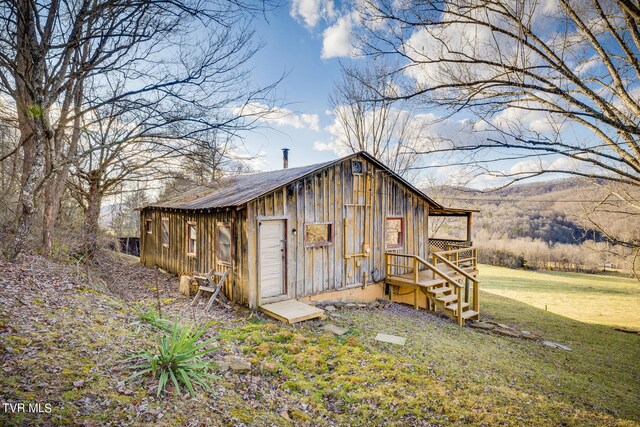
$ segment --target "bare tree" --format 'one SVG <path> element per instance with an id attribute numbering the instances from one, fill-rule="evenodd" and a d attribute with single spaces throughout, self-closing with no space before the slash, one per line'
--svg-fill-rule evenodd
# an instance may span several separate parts
<path id="1" fill-rule="evenodd" d="M 374 57 L 390 57 L 402 63 L 389 72 L 403 82 L 400 94 L 388 98 L 395 100 L 410 99 L 423 106 L 437 108 L 475 121 L 485 137 L 469 141 L 465 137 L 440 147 L 441 151 L 482 152 L 484 161 L 501 159 L 506 156 L 530 161 L 517 170 L 499 171 L 488 162 L 481 167 L 485 171 L 505 179 L 509 183 L 550 172 L 569 174 L 609 184 L 611 189 L 609 201 L 615 198 L 637 222 L 640 212 L 637 194 L 640 187 L 640 100 L 637 94 L 640 72 L 638 53 L 640 46 L 640 8 L 637 1 L 615 0 L 561 0 L 545 2 L 530 1 L 468 0 L 401 2 L 386 0 L 364 0 L 362 8 L 365 29 L 361 35 L 364 52 Z M 610 234 L 612 242 L 638 250 L 640 246 L 639 230 L 636 226 L 634 232 L 624 237 Z M 607 224 L 599 222 L 598 227 L 606 231 Z"/>
<path id="2" fill-rule="evenodd" d="M 223 171 L 223 166 L 233 164 L 234 134 L 225 129 L 202 130 L 198 124 L 194 127 L 191 122 L 194 117 L 190 112 L 184 116 L 174 112 L 172 123 L 159 125 L 156 108 L 150 109 L 126 102 L 112 102 L 84 115 L 77 145 L 77 155 L 71 166 L 67 187 L 84 212 L 83 237 L 83 254 L 88 259 L 92 258 L 97 248 L 100 215 L 103 201 L 122 192 L 124 186 L 150 186 L 174 176 L 176 168 L 184 168 L 195 182 L 202 183 L 218 179 Z M 219 113 L 214 122 L 225 121 Z M 233 120 L 237 119 L 233 112 L 229 112 Z M 173 109 L 180 109 L 179 104 Z"/>
<path id="3" fill-rule="evenodd" d="M 14 111 L 0 97 L 0 198 L 5 201 L 15 193 L 19 178 L 18 168 L 20 164 L 20 156 L 16 154 L 19 152 L 18 145 L 19 138 Z"/>
<path id="4" fill-rule="evenodd" d="M 333 131 L 336 136 L 336 143 L 352 152 L 367 151 L 381 159 L 395 171 L 401 175 L 406 176 L 418 161 L 417 151 L 421 151 L 423 143 L 425 123 L 412 114 L 409 103 L 395 100 L 398 95 L 398 89 L 388 66 L 381 65 L 368 68 L 359 69 L 354 66 L 343 66 L 340 80 L 335 83 L 330 99 L 330 105 L 336 117 L 336 125 Z"/>
<path id="5" fill-rule="evenodd" d="M 245 153 L 240 139 L 235 136 L 214 129 L 189 139 L 188 149 L 184 150 L 180 176 L 187 179 L 192 183 L 198 185 L 211 184 L 228 175 L 248 171 L 247 162 L 255 158 Z"/>
<path id="6" fill-rule="evenodd" d="M 171 167 L 170 160 L 179 153 L 179 146 L 173 138 L 174 132 L 162 133 L 148 123 L 156 117 L 145 110 L 129 110 L 127 105 L 123 106 L 115 102 L 83 115 L 82 129 L 79 133 L 77 148 L 78 154 L 72 164 L 69 177 L 66 183 L 73 197 L 79 204 L 84 212 L 82 252 L 86 258 L 92 258 L 97 248 L 100 215 L 102 204 L 105 199 L 122 191 L 123 183 L 146 183 L 163 177 Z"/>
<path id="7" fill-rule="evenodd" d="M 45 192 L 45 224 L 43 236 L 45 249 L 50 246 L 52 229 L 63 188 L 78 146 L 81 117 L 95 109 L 113 102 L 125 102 L 157 112 L 157 127 L 173 123 L 176 117 L 166 106 L 177 106 L 183 117 L 192 112 L 191 125 L 205 129 L 215 127 L 236 131 L 241 121 L 225 117 L 228 121 L 213 123 L 208 120 L 215 116 L 202 113 L 235 103 L 241 106 L 254 97 L 263 98 L 264 90 L 252 91 L 246 84 L 240 85 L 247 72 L 240 67 L 256 50 L 249 25 L 251 16 L 246 13 L 263 9 L 266 3 L 225 0 L 200 1 L 194 0 L 57 0 L 42 2 L 35 0 L 17 0 L 0 3 L 0 92 L 12 101 L 16 110 L 22 156 L 21 182 L 14 236 L 4 252 L 10 257 L 16 257 L 34 222 L 41 193 Z M 108 84 L 114 80 L 126 83 L 122 91 L 114 91 Z M 91 103 L 85 89 L 91 85 Z"/>

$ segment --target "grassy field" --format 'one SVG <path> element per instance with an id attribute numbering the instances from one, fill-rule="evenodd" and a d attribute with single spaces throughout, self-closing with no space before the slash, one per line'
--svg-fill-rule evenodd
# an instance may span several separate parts
<path id="1" fill-rule="evenodd" d="M 628 327 L 640 329 L 640 284 L 639 280 L 611 275 L 598 275 L 577 273 L 524 271 L 486 265 L 481 265 L 480 270 L 481 288 L 489 292 L 523 302 L 534 307 L 584 322 L 606 325 Z"/>
<path id="2" fill-rule="evenodd" d="M 133 351 L 154 348 L 163 332 L 140 322 L 125 300 L 60 272 L 47 260 L 44 269 L 25 268 L 43 261 L 35 257 L 23 265 L 0 264 L 0 284 L 22 278 L 20 293 L 0 294 L 0 401 L 52 403 L 52 414 L 0 413 L 0 425 L 97 425 L 330 426 L 428 426 L 432 425 L 455 426 L 640 426 L 640 336 L 615 331 L 609 326 L 581 322 L 513 299 L 481 291 L 481 318 L 507 324 L 573 348 L 568 352 L 544 346 L 541 342 L 495 335 L 467 327 L 460 328 L 450 320 L 395 303 L 386 309 L 344 309 L 333 312 L 327 320 L 349 330 L 344 336 L 335 336 L 319 328 L 328 321 L 310 321 L 290 326 L 238 308 L 237 312 L 217 306 L 205 318 L 215 321 L 209 333 L 216 336 L 220 349 L 204 357 L 220 376 L 211 383 L 212 390 L 191 398 L 170 388 L 165 398 L 156 397 L 156 379 L 132 379 L 123 359 Z M 127 284 L 127 296 L 152 308 L 160 304 L 167 317 L 181 313 L 181 321 L 188 324 L 195 315 L 188 308 L 189 300 L 178 294 L 174 279 L 156 282 L 153 271 L 138 265 L 118 267 L 139 282 Z M 216 368 L 216 364 L 229 354 L 251 363 L 250 372 L 232 373 Z M 405 346 L 379 343 L 373 339 L 379 331 L 408 338 Z M 491 268 L 483 270 L 484 287 L 491 288 Z"/>

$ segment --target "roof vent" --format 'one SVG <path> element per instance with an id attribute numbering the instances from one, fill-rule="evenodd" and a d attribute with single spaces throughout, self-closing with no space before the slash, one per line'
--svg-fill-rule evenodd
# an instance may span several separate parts
<path id="1" fill-rule="evenodd" d="M 282 158 L 283 162 L 283 169 L 287 169 L 288 167 L 288 157 L 289 149 L 287 148 L 282 148 L 283 156 Z"/>

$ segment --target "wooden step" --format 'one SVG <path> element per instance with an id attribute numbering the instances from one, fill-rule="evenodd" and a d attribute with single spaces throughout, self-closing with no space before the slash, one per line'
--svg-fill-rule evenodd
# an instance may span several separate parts
<path id="1" fill-rule="evenodd" d="M 430 279 L 426 280 L 420 280 L 419 284 L 423 287 L 431 287 L 445 284 L 447 280 L 441 279 Z"/>
<path id="2" fill-rule="evenodd" d="M 324 310 L 296 300 L 286 300 L 259 306 L 260 310 L 266 314 L 276 319 L 289 323 L 294 323 L 315 318 L 324 318 Z"/>
<path id="3" fill-rule="evenodd" d="M 447 295 L 436 298 L 438 302 L 439 301 L 445 303 L 449 303 L 455 301 L 457 301 L 457 295 L 453 294 L 449 295 Z"/>
<path id="4" fill-rule="evenodd" d="M 458 308 L 457 300 L 456 302 L 448 305 L 446 305 L 446 308 L 450 310 L 456 311 Z M 464 302 L 462 304 L 462 310 L 463 310 L 468 307 L 471 304 Z"/>
<path id="5" fill-rule="evenodd" d="M 436 288 L 428 290 L 428 292 L 434 295 L 436 295 L 454 290 L 453 288 L 449 287 L 439 287 L 437 288 Z"/>
<path id="6" fill-rule="evenodd" d="M 468 311 L 463 311 L 462 315 L 460 316 L 464 319 L 468 319 L 477 316 L 479 313 L 477 311 L 471 310 L 466 310 Z"/>

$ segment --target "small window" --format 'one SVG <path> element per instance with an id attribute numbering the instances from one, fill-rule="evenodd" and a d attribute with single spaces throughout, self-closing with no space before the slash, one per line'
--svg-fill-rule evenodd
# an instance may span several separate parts
<path id="1" fill-rule="evenodd" d="M 196 256 L 197 246 L 197 227 L 195 222 L 189 222 L 187 225 L 187 255 Z"/>
<path id="2" fill-rule="evenodd" d="M 403 233 L 404 229 L 402 217 L 387 217 L 386 224 L 386 248 L 399 248 L 403 246 Z"/>
<path id="3" fill-rule="evenodd" d="M 231 264 L 231 228 L 230 223 L 222 223 L 218 225 L 218 238 L 217 259 L 218 263 Z"/>
<path id="4" fill-rule="evenodd" d="M 161 240 L 162 246 L 167 247 L 169 247 L 169 219 L 167 218 L 162 218 L 161 221 Z"/>
<path id="5" fill-rule="evenodd" d="M 305 224 L 305 247 L 314 247 L 330 245 L 333 243 L 333 223 L 312 223 L 310 224 Z"/>
<path id="6" fill-rule="evenodd" d="M 145 223 L 145 230 L 147 234 L 152 234 L 152 221 L 151 219 L 147 219 Z"/>
<path id="7" fill-rule="evenodd" d="M 357 175 L 362 175 L 364 172 L 364 166 L 362 161 L 354 160 L 352 162 L 352 174 Z"/>

